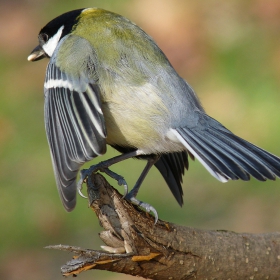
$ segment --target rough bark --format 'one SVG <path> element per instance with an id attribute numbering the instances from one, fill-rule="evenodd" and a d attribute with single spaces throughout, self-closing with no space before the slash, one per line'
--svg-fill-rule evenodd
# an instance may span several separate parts
<path id="1" fill-rule="evenodd" d="M 223 279 L 227 280 L 258 279 L 280 279 L 280 233 L 257 234 L 239 233 L 224 231 L 209 231 L 180 226 L 160 220 L 155 224 L 153 217 L 127 202 L 100 174 L 93 174 L 92 179 L 97 189 L 88 188 L 88 194 L 90 206 L 96 214 L 104 230 L 99 236 L 104 242 L 106 251 L 82 249 L 78 247 L 58 245 L 47 247 L 50 248 L 74 252 L 76 256 L 61 268 L 63 275 L 75 275 L 85 270 L 94 269 L 106 270 L 138 276 L 151 279 L 209 279 Z"/>

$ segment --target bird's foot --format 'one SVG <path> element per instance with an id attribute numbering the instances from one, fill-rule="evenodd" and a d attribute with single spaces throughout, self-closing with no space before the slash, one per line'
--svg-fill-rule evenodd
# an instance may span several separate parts
<path id="1" fill-rule="evenodd" d="M 124 187 L 124 197 L 127 195 L 128 191 L 128 186 L 124 178 L 116 173 L 110 170 L 107 165 L 106 161 L 104 161 L 92 166 L 88 169 L 84 169 L 80 171 L 80 179 L 77 184 L 77 188 L 78 192 L 83 198 L 88 198 L 82 194 L 82 185 L 85 181 L 87 179 L 89 186 L 96 190 L 91 179 L 91 175 L 92 173 L 96 173 L 98 171 L 105 173 L 109 176 L 117 181 L 119 186 L 123 185 Z"/>
<path id="2" fill-rule="evenodd" d="M 149 204 L 139 200 L 135 197 L 134 193 L 130 192 L 125 196 L 125 199 L 129 201 L 133 204 L 139 206 L 144 209 L 147 213 L 153 213 L 153 214 L 155 218 L 155 224 L 157 223 L 158 219 L 158 214 L 155 208 Z"/>
<path id="3" fill-rule="evenodd" d="M 123 185 L 124 187 L 124 192 L 123 199 L 128 193 L 128 186 L 126 180 L 121 176 L 107 168 L 104 169 L 99 171 L 106 173 L 109 176 L 117 181 L 119 186 Z"/>

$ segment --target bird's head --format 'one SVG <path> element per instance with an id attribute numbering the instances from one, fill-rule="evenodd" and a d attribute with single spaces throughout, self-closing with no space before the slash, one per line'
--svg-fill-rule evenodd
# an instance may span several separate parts
<path id="1" fill-rule="evenodd" d="M 84 9 L 77 9 L 79 10 L 74 10 L 63 14 L 50 21 L 46 26 L 42 28 L 38 36 L 39 44 L 30 54 L 27 59 L 30 61 L 36 61 L 45 58 L 45 57 L 50 58 L 53 54 L 60 40 L 65 36 L 72 32 L 73 28 L 74 28 L 78 21 L 79 17 Z"/>

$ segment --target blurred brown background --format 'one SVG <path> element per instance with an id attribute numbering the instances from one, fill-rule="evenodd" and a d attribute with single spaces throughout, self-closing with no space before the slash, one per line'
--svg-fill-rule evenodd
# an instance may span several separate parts
<path id="1" fill-rule="evenodd" d="M 178 72 L 190 83 L 200 97 L 207 112 L 236 134 L 280 156 L 280 109 L 280 2 L 276 0 L 233 1 L 213 0 L 206 1 L 176 0 L 102 0 L 95 1 L 79 0 L 36 0 L 6 1 L 0 0 L 0 180 L 1 184 L 0 207 L 0 279 L 16 280 L 21 279 L 62 279 L 59 267 L 72 256 L 63 252 L 52 252 L 42 247 L 52 244 L 68 244 L 97 249 L 102 244 L 98 237 L 99 226 L 97 220 L 87 206 L 87 201 L 79 197 L 77 207 L 73 213 L 66 213 L 61 204 L 56 190 L 48 147 L 45 135 L 43 119 L 43 84 L 47 60 L 29 64 L 25 58 L 37 44 L 37 34 L 46 23 L 61 13 L 78 8 L 98 6 L 122 14 L 138 24 L 156 40 Z M 185 203 L 182 209 L 178 206 L 157 170 L 153 170 L 145 181 L 139 194 L 140 199 L 150 203 L 158 210 L 160 218 L 184 225 L 206 229 L 222 229 L 243 232 L 261 232 L 278 231 L 280 227 L 280 181 L 261 183 L 254 180 L 247 182 L 236 181 L 223 184 L 217 181 L 197 162 L 192 162 L 184 180 Z M 114 166 L 113 170 L 124 175 L 131 188 L 145 163 L 131 160 Z M 79 275 L 79 279 L 132 279 L 132 277 L 103 272 L 92 271 Z M 115 151 L 110 150 L 106 157 L 117 155 Z"/>

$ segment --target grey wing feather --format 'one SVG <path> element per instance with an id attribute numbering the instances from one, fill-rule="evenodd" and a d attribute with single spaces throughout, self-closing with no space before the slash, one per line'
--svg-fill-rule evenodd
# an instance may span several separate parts
<path id="1" fill-rule="evenodd" d="M 76 195 L 76 178 L 81 165 L 97 156 L 106 153 L 106 131 L 104 117 L 101 109 L 100 94 L 98 86 L 90 83 L 79 88 L 79 83 L 84 81 L 75 81 L 64 73 L 57 67 L 51 61 L 48 66 L 45 84 L 45 126 L 51 153 L 53 166 L 57 185 L 61 199 L 66 210 L 70 211 L 75 207 Z"/>

